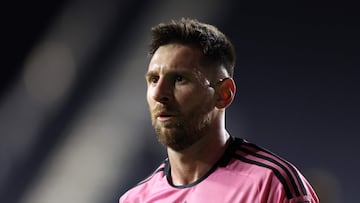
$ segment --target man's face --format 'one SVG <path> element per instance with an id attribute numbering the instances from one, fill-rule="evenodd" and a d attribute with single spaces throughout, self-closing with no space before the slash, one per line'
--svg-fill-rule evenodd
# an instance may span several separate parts
<path id="1" fill-rule="evenodd" d="M 156 131 L 158 139 L 161 143 L 175 150 L 183 150 L 190 146 L 204 136 L 209 128 L 213 120 L 215 104 L 215 90 L 210 85 L 210 72 L 202 64 L 202 51 L 194 46 L 175 44 L 170 44 L 159 47 L 151 59 L 146 77 L 147 83 L 147 99 L 151 115 L 152 123 Z"/>

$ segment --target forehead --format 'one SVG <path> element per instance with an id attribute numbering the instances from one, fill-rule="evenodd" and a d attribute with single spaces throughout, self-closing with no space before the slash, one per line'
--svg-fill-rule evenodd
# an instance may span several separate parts
<path id="1" fill-rule="evenodd" d="M 191 45 L 173 44 L 164 45 L 159 47 L 156 51 L 151 59 L 149 64 L 148 71 L 153 72 L 162 72 L 178 70 L 181 71 L 199 71 L 203 72 L 206 70 L 203 66 L 203 55 L 201 51 L 198 47 Z"/>

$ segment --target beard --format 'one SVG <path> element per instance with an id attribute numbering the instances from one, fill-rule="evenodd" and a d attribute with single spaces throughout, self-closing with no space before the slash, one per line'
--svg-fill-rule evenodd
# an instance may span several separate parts
<path id="1" fill-rule="evenodd" d="M 185 149 L 189 147 L 195 143 L 207 134 L 210 125 L 212 120 L 211 112 L 211 108 L 205 108 L 206 105 L 201 105 L 201 107 L 195 107 L 193 111 L 188 115 L 177 116 L 166 122 L 161 122 L 157 120 L 155 116 L 152 116 L 152 124 L 156 132 L 158 141 L 165 146 L 171 148 L 176 151 L 180 151 Z"/>

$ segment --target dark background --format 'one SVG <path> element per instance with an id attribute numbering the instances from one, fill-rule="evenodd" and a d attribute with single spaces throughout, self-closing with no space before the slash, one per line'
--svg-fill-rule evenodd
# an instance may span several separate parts
<path id="1" fill-rule="evenodd" d="M 226 11 L 217 17 L 213 13 L 217 26 L 227 34 L 233 42 L 237 50 L 237 66 L 235 78 L 237 85 L 236 100 L 227 113 L 228 130 L 236 136 L 243 137 L 268 148 L 293 162 L 316 183 L 318 174 L 330 173 L 338 185 L 340 197 L 338 202 L 356 202 L 358 188 L 360 165 L 358 157 L 360 150 L 358 146 L 360 102 L 359 90 L 360 40 L 359 13 L 356 5 L 345 1 L 332 2 L 328 1 L 240 1 L 232 0 L 227 2 Z M 55 113 L 46 120 L 43 129 L 39 131 L 31 149 L 25 158 L 13 158 L 16 151 L 2 151 L 0 166 L 8 164 L 9 169 L 1 180 L 0 197 L 5 202 L 19 202 L 23 194 L 30 188 L 45 159 L 66 135 L 63 131 L 76 116 L 81 106 L 96 89 L 93 82 L 106 81 L 107 73 L 112 71 L 101 67 L 102 61 L 113 53 L 114 49 L 111 45 L 111 41 L 126 40 L 128 33 L 120 29 L 113 29 L 113 34 L 108 34 L 102 45 L 97 47 L 102 51 L 94 51 L 93 58 L 88 59 L 93 64 L 83 71 L 71 93 L 61 107 L 54 109 Z M 24 61 L 31 50 L 42 38 L 55 18 L 70 1 L 12 1 L 1 5 L 1 44 L 2 56 L 0 62 L 0 107 L 3 100 L 9 95 L 23 70 Z M 151 5 L 162 1 L 124 1 L 119 4 L 125 8 L 116 21 L 123 27 L 133 27 Z M 131 177 L 127 177 L 128 183 L 121 183 L 114 196 L 119 195 L 145 175 L 149 173 L 163 157 L 149 156 L 147 167 L 133 164 L 143 168 Z M 2 131 L 9 134 L 0 136 L 12 137 L 21 140 L 21 135 L 13 134 L 11 130 Z M 6 145 L 6 138 L 1 141 Z M 9 127 L 2 124 L 1 128 Z M 101 80 L 97 77 L 101 73 Z"/>

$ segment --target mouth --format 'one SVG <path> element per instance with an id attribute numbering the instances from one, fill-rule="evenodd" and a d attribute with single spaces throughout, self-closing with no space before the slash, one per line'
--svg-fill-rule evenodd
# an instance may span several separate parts
<path id="1" fill-rule="evenodd" d="M 160 121 L 167 121 L 173 118 L 175 115 L 167 112 L 160 112 L 156 114 L 156 119 Z"/>

